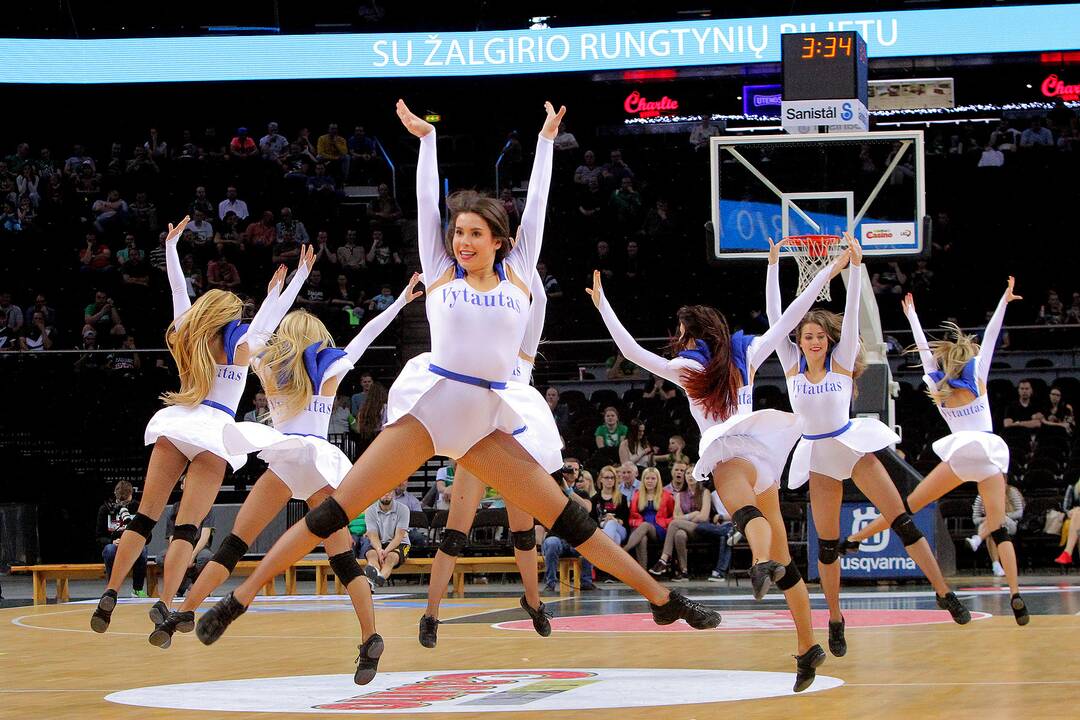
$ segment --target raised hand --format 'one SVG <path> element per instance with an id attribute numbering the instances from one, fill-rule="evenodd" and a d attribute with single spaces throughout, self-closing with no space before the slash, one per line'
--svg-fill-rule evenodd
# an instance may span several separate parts
<path id="1" fill-rule="evenodd" d="M 768 264 L 773 265 L 778 262 L 780 255 L 780 248 L 788 244 L 789 240 L 785 238 L 775 244 L 771 237 L 768 238 L 769 245 Z"/>
<path id="2" fill-rule="evenodd" d="M 851 260 L 852 252 L 850 248 L 847 248 L 839 255 L 833 263 L 830 273 L 830 280 L 836 277 L 848 265 Z"/>
<path id="3" fill-rule="evenodd" d="M 268 286 L 267 291 L 268 295 L 277 286 L 283 284 L 287 273 L 286 265 L 282 264 L 277 268 Z"/>
<path id="4" fill-rule="evenodd" d="M 308 272 L 313 268 L 316 256 L 313 245 L 303 245 L 301 249 L 301 253 L 298 267 L 302 265 L 307 267 Z"/>
<path id="5" fill-rule="evenodd" d="M 419 290 L 414 290 L 417 284 L 422 281 L 422 276 L 418 273 L 414 272 L 411 277 L 406 287 L 402 292 L 400 297 L 406 298 L 406 304 L 423 295 L 425 291 Z"/>
<path id="6" fill-rule="evenodd" d="M 167 242 L 176 242 L 190 221 L 190 216 L 186 216 L 175 226 L 171 223 L 168 224 L 168 232 L 166 238 Z"/>
<path id="7" fill-rule="evenodd" d="M 901 301 L 902 311 L 906 314 L 909 310 L 913 312 L 915 310 L 915 306 L 912 293 L 907 293 Z"/>
<path id="8" fill-rule="evenodd" d="M 1016 295 L 1014 292 L 1015 280 L 1013 276 L 1009 276 L 1007 288 L 1005 296 L 1007 303 L 1016 300 L 1023 300 L 1022 296 Z"/>
<path id="9" fill-rule="evenodd" d="M 848 244 L 848 248 L 851 254 L 850 261 L 853 267 L 861 265 L 863 255 L 863 251 L 860 245 L 850 232 L 845 232 L 844 237 Z"/>
<path id="10" fill-rule="evenodd" d="M 398 116 L 407 130 L 413 135 L 419 138 L 422 138 L 434 130 L 434 126 L 427 122 L 416 115 L 408 108 L 403 99 L 398 99 L 396 106 L 396 111 Z"/>
<path id="11" fill-rule="evenodd" d="M 593 288 L 586 288 L 586 293 L 591 297 L 593 302 L 597 309 L 599 309 L 602 295 L 603 293 L 601 279 L 601 274 L 599 270 L 594 270 L 593 277 Z"/>
<path id="12" fill-rule="evenodd" d="M 559 127 L 566 112 L 565 106 L 561 106 L 558 112 L 556 113 L 553 106 L 549 101 L 545 101 L 544 105 L 546 113 L 546 118 L 540 134 L 547 139 L 552 140 L 556 137 Z"/>

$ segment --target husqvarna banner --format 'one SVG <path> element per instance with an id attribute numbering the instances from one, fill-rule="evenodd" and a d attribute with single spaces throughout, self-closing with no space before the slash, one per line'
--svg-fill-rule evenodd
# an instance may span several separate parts
<path id="1" fill-rule="evenodd" d="M 842 579 L 888 579 L 921 578 L 923 574 L 916 564 L 907 554 L 901 540 L 892 529 L 888 528 L 868 539 L 860 547 L 859 552 L 840 557 Z M 840 519 L 840 537 L 845 538 L 857 532 L 877 518 L 879 514 L 876 508 L 868 503 L 842 503 Z M 915 522 L 928 541 L 933 552 L 935 546 L 934 515 L 937 511 L 935 502 L 914 515 Z M 808 578 L 815 581 L 819 576 L 817 563 L 818 553 L 818 534 L 811 520 L 808 529 Z M 813 518 L 808 505 L 807 518 Z"/>

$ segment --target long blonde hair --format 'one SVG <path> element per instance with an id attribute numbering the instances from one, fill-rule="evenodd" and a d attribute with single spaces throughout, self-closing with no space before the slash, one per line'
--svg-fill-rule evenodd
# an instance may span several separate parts
<path id="1" fill-rule="evenodd" d="M 605 473 L 610 473 L 613 479 L 611 491 L 612 491 L 612 503 L 617 508 L 624 500 L 622 493 L 618 487 L 618 475 L 616 467 L 612 465 L 608 465 L 601 468 L 598 473 L 597 480 L 597 492 L 603 492 L 603 478 Z"/>
<path id="2" fill-rule="evenodd" d="M 953 337 L 949 339 L 931 341 L 928 346 L 938 366 L 944 373 L 944 378 L 933 387 L 928 387 L 926 392 L 936 404 L 943 405 L 953 395 L 954 389 L 947 381 L 960 377 L 966 364 L 980 352 L 980 345 L 973 336 L 965 334 L 956 324 L 947 322 L 943 326 Z M 917 347 L 911 350 L 917 352 Z"/>
<path id="3" fill-rule="evenodd" d="M 310 345 L 317 342 L 321 344 L 320 349 L 334 346 L 333 338 L 321 320 L 302 309 L 289 312 L 268 341 L 265 350 L 256 358 L 255 369 L 265 390 L 269 404 L 274 408 L 279 419 L 291 418 L 303 410 L 317 391 L 304 367 L 303 352 Z"/>
<path id="4" fill-rule="evenodd" d="M 225 326 L 230 322 L 242 318 L 243 304 L 239 297 L 231 292 L 213 288 L 200 297 L 181 317 L 182 321 L 178 329 L 176 319 L 168 327 L 165 338 L 166 344 L 176 364 L 180 378 L 180 390 L 176 392 L 166 392 L 161 397 L 165 404 L 191 406 L 199 404 L 209 395 L 215 376 L 214 340 L 220 337 Z"/>
<path id="5" fill-rule="evenodd" d="M 660 472 L 657 468 L 645 468 L 642 473 L 641 480 L 641 484 L 638 491 L 638 511 L 643 512 L 646 508 L 650 500 L 654 502 L 656 510 L 659 511 L 662 504 L 664 489 Z M 646 478 L 655 476 L 656 482 L 654 490 L 650 494 L 646 487 L 645 482 Z"/>

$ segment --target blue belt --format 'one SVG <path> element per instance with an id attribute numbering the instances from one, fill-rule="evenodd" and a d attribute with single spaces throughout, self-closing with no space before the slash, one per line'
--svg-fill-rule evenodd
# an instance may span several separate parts
<path id="1" fill-rule="evenodd" d="M 487 389 L 496 390 L 507 389 L 507 382 L 490 381 L 476 377 L 457 373 L 440 367 L 434 364 L 429 364 L 429 370 L 436 374 L 451 380 Z"/>
<path id="2" fill-rule="evenodd" d="M 222 404 L 209 400 L 203 400 L 201 404 L 223 412 L 227 414 L 234 419 L 236 411 Z"/>
<path id="3" fill-rule="evenodd" d="M 284 432 L 283 435 L 294 436 L 314 437 L 326 440 L 328 436 L 317 434 L 300 433 L 292 432 Z"/>
<path id="4" fill-rule="evenodd" d="M 511 434 L 515 436 L 520 434 L 526 431 L 527 429 L 527 425 L 523 425 L 523 426 L 517 429 L 513 430 Z"/>
<path id="5" fill-rule="evenodd" d="M 808 440 L 815 440 L 826 439 L 838 436 L 847 431 L 852 426 L 852 422 L 850 419 L 845 425 L 838 429 L 827 433 L 813 435 L 809 434 L 803 434 L 801 438 Z"/>

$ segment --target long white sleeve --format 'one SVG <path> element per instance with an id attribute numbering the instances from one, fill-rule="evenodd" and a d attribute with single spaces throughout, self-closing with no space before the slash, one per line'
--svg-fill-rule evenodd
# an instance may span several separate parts
<path id="1" fill-rule="evenodd" d="M 923 369 L 926 374 L 939 370 L 916 312 L 913 306 L 907 306 L 904 311 L 912 331 L 915 344 L 919 354 Z"/>
<path id="2" fill-rule="evenodd" d="M 980 351 L 977 364 L 978 372 L 978 378 L 985 383 L 991 367 L 995 347 L 999 338 L 1008 302 L 1004 293 L 995 310 L 987 324 L 980 342 Z"/>
<path id="3" fill-rule="evenodd" d="M 520 349 L 524 355 L 535 358 L 543 330 L 546 316 L 547 296 L 543 282 L 538 273 L 534 271 L 530 288 L 532 298 L 528 322 L 523 340 Z"/>
<path id="4" fill-rule="evenodd" d="M 605 296 L 602 295 L 599 309 L 605 325 L 622 354 L 626 359 L 653 374 L 664 378 L 682 387 L 682 373 L 686 368 L 701 369 L 700 363 L 684 358 L 666 359 L 641 347 L 624 327 L 615 314 Z"/>
<path id="5" fill-rule="evenodd" d="M 167 276 L 169 281 L 172 299 L 174 323 L 178 329 L 182 323 L 181 316 L 192 306 L 187 291 L 186 279 L 183 272 L 177 248 L 178 238 L 174 240 L 166 240 L 165 247 Z"/>
<path id="6" fill-rule="evenodd" d="M 436 282 L 454 262 L 445 249 L 439 205 L 440 191 L 437 158 L 436 132 L 433 130 L 420 139 L 420 146 L 416 178 L 418 215 L 417 226 L 418 247 L 422 271 L 429 282 Z"/>
<path id="7" fill-rule="evenodd" d="M 830 280 L 832 266 L 830 265 L 822 269 L 804 290 L 781 315 L 775 324 L 764 334 L 755 339 L 750 346 L 747 353 L 747 370 L 751 377 L 757 368 L 784 342 L 789 342 L 788 337 L 815 302 L 822 289 Z"/>
<path id="8" fill-rule="evenodd" d="M 408 302 L 409 288 L 407 285 L 394 302 L 366 324 L 347 345 L 344 349 L 350 365 L 355 364 L 371 344 L 394 320 Z"/>
<path id="9" fill-rule="evenodd" d="M 779 278 L 779 263 L 768 264 L 766 279 L 766 313 L 770 326 L 778 322 L 782 313 L 782 302 Z M 790 341 L 779 344 L 776 349 L 777 355 L 785 372 L 789 371 L 798 365 L 799 353 L 798 347 Z"/>
<path id="10" fill-rule="evenodd" d="M 553 164 L 553 141 L 538 135 L 534 161 L 530 177 L 526 201 L 521 220 L 519 240 L 507 257 L 507 261 L 520 278 L 530 277 L 540 257 Z"/>
<path id="11" fill-rule="evenodd" d="M 246 341 L 249 351 L 253 356 L 264 348 L 266 343 L 281 321 L 291 308 L 300 290 L 308 278 L 309 270 L 302 262 L 284 291 L 280 292 L 280 285 L 276 285 L 266 297 L 253 318 L 246 336 Z"/>
<path id="12" fill-rule="evenodd" d="M 832 361 L 839 364 L 845 370 L 852 370 L 859 352 L 859 317 L 863 269 L 861 264 L 856 266 L 851 266 L 847 287 L 847 292 L 844 315 L 840 338 L 833 352 Z"/>

